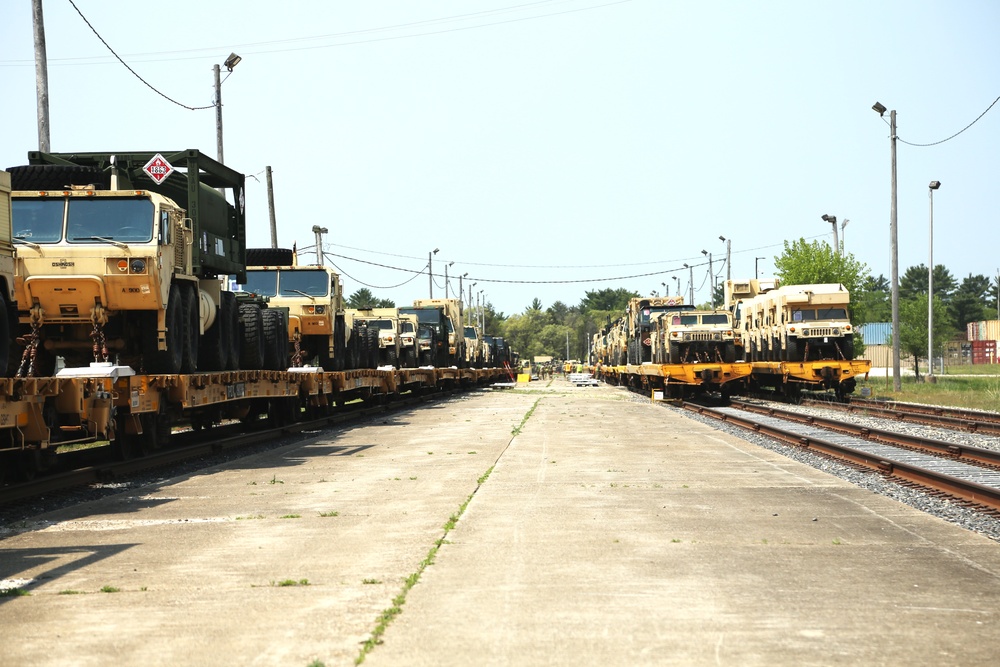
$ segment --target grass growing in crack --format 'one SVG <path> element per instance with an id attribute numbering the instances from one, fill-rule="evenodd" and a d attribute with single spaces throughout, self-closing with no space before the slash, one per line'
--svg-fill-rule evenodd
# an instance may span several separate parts
<path id="1" fill-rule="evenodd" d="M 427 555 L 418 566 L 416 571 L 407 577 L 400 593 L 394 597 L 390 607 L 386 609 L 378 616 L 376 625 L 369 637 L 363 643 L 359 654 L 355 660 L 355 665 L 360 665 L 374 648 L 382 642 L 382 638 L 388 626 L 402 611 L 402 607 L 405 603 L 407 594 L 418 582 L 425 569 L 434 563 L 438 551 L 443 545 L 448 544 L 447 535 L 456 525 L 477 491 L 473 491 L 444 525 L 444 534 L 434 544 L 430 549 Z M 493 469 L 491 466 L 478 480 L 478 485 L 482 485 L 488 478 Z M 368 579 L 362 583 L 369 583 Z"/>
<path id="2" fill-rule="evenodd" d="M 321 517 L 335 517 L 339 516 L 339 511 L 332 511 L 330 512 L 322 512 L 318 515 Z"/>
<path id="3" fill-rule="evenodd" d="M 542 399 L 538 398 L 522 419 L 519 425 L 512 430 L 512 435 L 515 436 L 519 435 L 527 421 L 531 417 L 538 405 Z"/>
<path id="4" fill-rule="evenodd" d="M 284 519 L 288 519 L 301 518 L 301 514 L 288 514 L 280 517 L 278 518 Z"/>
<path id="5" fill-rule="evenodd" d="M 309 580 L 304 578 L 299 580 L 289 579 L 284 580 L 277 582 L 272 582 L 272 586 L 279 587 L 304 586 L 309 586 Z"/>
<path id="6" fill-rule="evenodd" d="M 381 582 L 383 581 L 377 579 L 371 578 L 366 578 L 362 580 L 362 583 L 366 585 L 375 585 L 383 583 Z"/>
<path id="7" fill-rule="evenodd" d="M 66 589 L 67 590 L 59 591 L 58 595 L 72 595 L 83 594 L 83 592 L 81 591 L 76 590 Z"/>
<path id="8" fill-rule="evenodd" d="M 120 592 L 120 588 L 108 585 L 104 585 L 100 590 L 100 592 L 107 593 L 115 593 Z"/>
<path id="9" fill-rule="evenodd" d="M 275 474 L 270 481 L 269 484 L 273 485 L 278 484 L 283 484 L 285 483 L 281 480 L 277 480 L 276 478 L 276 474 Z"/>
<path id="10" fill-rule="evenodd" d="M 12 588 L 8 589 L 4 589 L 0 590 L 0 598 L 5 597 L 10 597 L 27 596 L 31 595 L 29 592 L 21 588 Z"/>

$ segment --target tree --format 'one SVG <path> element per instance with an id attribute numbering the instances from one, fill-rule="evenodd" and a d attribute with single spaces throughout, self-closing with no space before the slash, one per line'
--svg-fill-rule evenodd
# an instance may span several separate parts
<path id="1" fill-rule="evenodd" d="M 559 324 L 565 323 L 566 318 L 572 309 L 562 302 L 557 300 L 546 311 L 552 316 L 554 323 Z"/>
<path id="2" fill-rule="evenodd" d="M 900 302 L 900 350 L 913 358 L 914 368 L 918 380 L 919 378 L 918 360 L 928 351 L 928 299 L 925 293 Z M 933 340 L 932 349 L 935 354 L 939 353 L 944 342 L 950 339 L 954 332 L 953 324 L 942 299 L 934 296 L 934 307 Z"/>
<path id="3" fill-rule="evenodd" d="M 776 274 L 782 285 L 841 283 L 852 296 L 860 290 L 869 274 L 867 265 L 856 260 L 852 254 L 835 253 L 830 245 L 824 241 L 814 241 L 810 244 L 801 238 L 791 243 L 785 240 L 783 253 L 775 259 Z M 857 319 L 853 297 L 852 299 L 852 322 Z"/>
<path id="4" fill-rule="evenodd" d="M 348 308 L 358 309 L 377 308 L 390 308 L 395 307 L 395 302 L 389 299 L 383 299 L 375 297 L 373 293 L 367 288 L 362 287 L 348 297 L 346 304 Z"/>
<path id="5" fill-rule="evenodd" d="M 852 294 L 853 314 L 854 323 L 858 325 L 870 322 L 891 322 L 891 287 L 889 281 L 881 274 L 877 277 L 867 276 L 862 282 L 859 292 Z"/>
<path id="6" fill-rule="evenodd" d="M 535 310 L 542 311 L 542 303 L 536 296 L 529 307 L 530 310 Z"/>
<path id="7" fill-rule="evenodd" d="M 954 293 L 948 305 L 949 313 L 958 331 L 965 331 L 967 323 L 986 319 L 987 315 L 986 305 L 989 294 L 992 290 L 990 279 L 983 275 L 975 275 L 969 274 Z M 936 270 L 934 291 L 937 295 L 936 276 Z"/>
<path id="8" fill-rule="evenodd" d="M 608 288 L 596 291 L 587 291 L 585 296 L 581 301 L 579 307 L 579 312 L 587 312 L 592 310 L 621 312 L 625 310 L 630 299 L 640 296 L 638 292 L 630 291 L 623 288 L 613 289 Z"/>
<path id="9" fill-rule="evenodd" d="M 908 299 L 918 294 L 926 294 L 928 290 L 928 270 L 926 265 L 921 265 L 908 267 L 899 281 L 899 288 L 900 300 Z M 937 263 L 934 268 L 933 277 L 933 289 L 935 296 L 939 296 L 945 304 L 949 302 L 957 286 L 957 281 L 947 268 Z"/>

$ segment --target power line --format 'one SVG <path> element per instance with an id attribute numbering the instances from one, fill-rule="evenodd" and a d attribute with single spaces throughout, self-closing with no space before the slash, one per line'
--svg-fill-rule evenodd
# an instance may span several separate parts
<path id="1" fill-rule="evenodd" d="M 112 48 L 97 31 L 72 0 L 68 0 L 69 2 L 87 25 L 102 43 L 122 65 L 140 81 L 156 93 L 174 104 L 189 110 L 201 110 L 214 108 L 215 105 L 196 107 L 189 106 L 175 100 L 163 93 L 157 89 L 144 79 L 123 60 Z"/>
<path id="2" fill-rule="evenodd" d="M 938 145 L 946 142 L 960 135 L 981 119 L 986 113 L 990 111 L 997 102 L 1000 101 L 1000 96 L 998 96 L 978 117 L 961 130 L 946 138 L 936 142 L 921 144 L 908 142 L 897 135 L 897 140 L 902 143 L 915 147 L 928 147 Z"/>

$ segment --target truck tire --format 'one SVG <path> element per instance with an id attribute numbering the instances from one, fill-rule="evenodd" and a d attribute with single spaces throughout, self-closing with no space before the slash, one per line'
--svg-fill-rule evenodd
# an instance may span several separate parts
<path id="1" fill-rule="evenodd" d="M 402 356 L 402 367 L 407 368 L 417 368 L 417 363 L 416 352 L 414 348 L 410 347 L 403 351 Z"/>
<path id="2" fill-rule="evenodd" d="M 258 370 L 262 368 L 264 358 L 263 319 L 261 309 L 255 304 L 240 304 L 239 309 L 242 333 L 241 339 L 240 370 Z"/>
<path id="3" fill-rule="evenodd" d="M 380 347 L 379 346 L 379 329 L 368 328 L 369 360 L 368 366 L 373 369 L 377 368 L 379 364 Z"/>
<path id="4" fill-rule="evenodd" d="M 293 263 L 293 253 L 292 249 L 282 248 L 247 248 L 246 253 L 246 266 L 291 266 Z"/>
<path id="5" fill-rule="evenodd" d="M 723 355 L 724 363 L 735 363 L 736 359 L 736 349 L 735 342 L 727 342 L 724 344 Z"/>
<path id="6" fill-rule="evenodd" d="M 386 347 L 385 358 L 386 365 L 390 366 L 394 368 L 399 368 L 399 361 L 396 349 L 392 347 Z"/>
<path id="7" fill-rule="evenodd" d="M 109 182 L 108 176 L 96 167 L 87 167 L 76 165 L 26 165 L 9 168 L 13 190 L 61 190 L 70 185 L 94 185 L 101 189 L 107 189 Z"/>
<path id="8" fill-rule="evenodd" d="M 854 359 L 854 341 L 853 336 L 848 336 L 843 339 L 842 350 L 845 360 L 849 361 Z"/>
<path id="9" fill-rule="evenodd" d="M 679 344 L 674 342 L 669 342 L 669 364 L 676 364 L 680 363 L 680 355 Z"/>
<path id="10" fill-rule="evenodd" d="M 184 315 L 183 332 L 183 356 L 181 372 L 185 374 L 197 373 L 198 368 L 198 355 L 200 339 L 200 322 L 199 297 L 196 286 L 191 285 L 182 285 L 182 306 Z"/>
<path id="11" fill-rule="evenodd" d="M 801 352 L 799 347 L 799 343 L 797 339 L 787 338 L 785 352 L 784 356 L 786 361 L 792 362 L 796 361 L 800 361 Z"/>
<path id="12" fill-rule="evenodd" d="M 216 315 L 212 325 L 201 338 L 198 349 L 198 369 L 202 371 L 220 371 L 225 370 L 228 354 L 225 325 L 222 315 L 222 309 L 221 305 L 216 308 Z"/>
<path id="13" fill-rule="evenodd" d="M 240 359 L 240 319 L 239 306 L 235 295 L 230 292 L 221 292 L 220 319 L 223 326 L 221 333 L 225 347 L 225 370 L 233 371 L 238 370 Z"/>
<path id="14" fill-rule="evenodd" d="M 142 328 L 143 336 L 143 362 L 146 372 L 154 374 L 176 374 L 180 372 L 183 356 L 184 345 L 183 336 L 183 298 L 180 286 L 175 284 L 170 287 L 165 315 L 166 339 L 167 350 L 161 351 L 157 349 L 157 312 L 146 312 L 146 323 Z"/>
<path id="15" fill-rule="evenodd" d="M 261 313 L 264 348 L 263 368 L 269 370 L 285 370 L 289 366 L 281 359 L 287 352 L 287 342 L 281 334 L 284 327 L 284 318 L 280 311 L 272 309 L 263 309 Z"/>

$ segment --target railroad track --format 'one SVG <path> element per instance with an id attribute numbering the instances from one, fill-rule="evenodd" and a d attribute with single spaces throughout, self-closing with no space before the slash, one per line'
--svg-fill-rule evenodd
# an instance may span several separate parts
<path id="1" fill-rule="evenodd" d="M 882 474 L 911 485 L 916 485 L 937 494 L 944 494 L 1000 517 L 1000 452 L 969 446 L 962 446 L 922 437 L 858 426 L 828 418 L 813 416 L 734 400 L 729 407 L 711 407 L 690 403 L 682 404 L 685 409 L 769 436 L 787 444 L 823 454 L 849 463 L 857 467 Z"/>
<path id="2" fill-rule="evenodd" d="M 112 460 L 98 452 L 92 456 L 76 454 L 70 457 L 78 460 L 97 459 L 93 462 L 26 481 L 0 487 L 0 508 L 44 495 L 60 493 L 92 484 L 111 482 L 149 471 L 166 468 L 207 456 L 231 451 L 291 435 L 325 428 L 415 406 L 425 402 L 440 400 L 463 391 L 462 389 L 452 389 L 429 394 L 406 395 L 396 400 L 369 405 L 350 406 L 325 416 L 275 426 L 270 420 L 263 420 L 243 429 L 235 428 L 222 435 L 219 428 L 206 431 L 183 431 L 172 433 L 170 443 L 161 449 L 143 456 L 123 460 Z M 221 430 L 230 429 L 224 425 Z"/>
<path id="3" fill-rule="evenodd" d="M 900 402 L 890 402 L 852 397 L 848 403 L 843 403 L 817 399 L 803 399 L 799 404 L 905 422 L 928 425 L 981 434 L 1000 435 L 1000 413 L 987 412 Z"/>

